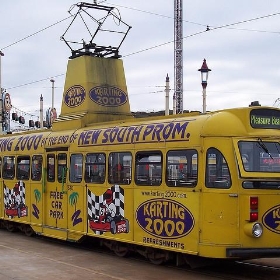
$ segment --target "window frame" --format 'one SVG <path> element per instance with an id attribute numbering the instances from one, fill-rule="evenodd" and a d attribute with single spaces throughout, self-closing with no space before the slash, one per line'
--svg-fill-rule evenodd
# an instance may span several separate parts
<path id="1" fill-rule="evenodd" d="M 4 156 L 3 159 L 3 167 L 2 171 L 3 179 L 13 180 L 15 177 L 15 156 Z M 8 164 L 10 164 L 12 165 L 12 168 L 8 168 Z M 9 172 L 10 175 L 8 177 L 8 170 L 12 172 Z M 10 162 L 8 163 L 7 162 L 8 158 Z"/>
<path id="2" fill-rule="evenodd" d="M 193 149 L 182 149 L 178 150 L 169 150 L 166 155 L 166 172 L 165 177 L 166 183 L 168 187 L 187 187 L 192 188 L 197 185 L 198 177 L 198 154 L 197 150 Z M 172 157 L 175 159 L 171 163 Z M 179 162 L 175 162 L 176 159 Z M 186 162 L 181 162 L 184 161 Z"/>
<path id="3" fill-rule="evenodd" d="M 83 176 L 83 154 L 81 153 L 75 153 L 70 155 L 70 164 L 69 177 L 69 181 L 72 183 L 78 183 L 82 182 Z"/>
<path id="4" fill-rule="evenodd" d="M 33 155 L 31 159 L 31 177 L 32 181 L 41 181 L 42 177 L 43 158 L 43 156 L 41 155 Z"/>
<path id="5" fill-rule="evenodd" d="M 51 153 L 52 154 L 47 154 L 47 181 L 50 182 L 55 182 L 56 177 L 54 176 L 56 176 L 56 172 L 55 167 L 56 161 L 55 154 Z M 50 162 L 50 160 L 53 160 L 53 162 Z"/>
<path id="6" fill-rule="evenodd" d="M 163 175 L 163 156 L 161 151 L 138 151 L 135 156 L 135 169 L 134 180 L 136 185 L 145 186 L 159 186 L 162 184 L 163 180 L 162 181 Z M 159 157 L 160 160 L 154 161 L 156 160 L 152 160 L 152 157 Z M 160 169 L 160 174 L 157 174 L 158 173 L 158 169 Z M 152 171 L 156 171 L 156 176 L 155 173 Z"/>
<path id="7" fill-rule="evenodd" d="M 57 179 L 58 183 L 64 183 L 66 182 L 67 174 L 67 153 L 58 153 L 57 156 Z"/>
<path id="8" fill-rule="evenodd" d="M 22 155 L 18 155 L 16 159 L 16 179 L 19 180 L 29 180 L 30 178 L 30 162 L 31 164 L 30 156 Z M 22 163 L 20 162 L 24 161 L 26 160 L 29 162 L 27 163 Z M 27 171 L 25 171 L 25 169 L 27 166 Z M 24 168 L 21 168 L 22 167 Z"/>
<path id="9" fill-rule="evenodd" d="M 86 183 L 90 183 L 97 184 L 95 183 L 101 184 L 105 182 L 106 166 L 106 154 L 104 153 L 87 153 L 85 156 L 85 162 L 84 179 Z"/>
<path id="10" fill-rule="evenodd" d="M 230 189 L 232 185 L 231 175 L 229 167 L 226 159 L 222 152 L 218 149 L 214 147 L 209 147 L 211 148 L 208 148 L 205 155 L 206 155 L 206 160 L 205 185 L 207 188 L 224 189 Z M 215 174 L 210 174 L 213 173 L 213 170 Z M 215 158 L 213 155 L 215 154 Z M 211 155 L 213 156 L 207 156 Z"/>
<path id="11" fill-rule="evenodd" d="M 109 153 L 108 160 L 108 182 L 111 184 L 118 184 L 127 185 L 131 184 L 132 178 L 132 167 L 133 157 L 131 152 L 127 151 L 123 151 L 119 152 L 113 152 Z"/>

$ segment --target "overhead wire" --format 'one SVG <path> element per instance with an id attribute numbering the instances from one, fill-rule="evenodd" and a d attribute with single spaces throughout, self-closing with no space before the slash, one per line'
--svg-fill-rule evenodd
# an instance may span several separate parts
<path id="1" fill-rule="evenodd" d="M 14 86 L 6 89 L 8 90 L 21 87 L 29 85 L 40 82 L 48 80 L 52 78 L 56 78 L 64 75 L 66 74 L 60 74 L 46 78 L 42 79 L 27 83 L 16 86 Z"/>
<path id="2" fill-rule="evenodd" d="M 274 13 L 249 19 L 247 20 L 239 21 L 234 23 L 226 24 L 218 26 L 213 26 L 199 23 L 185 20 L 183 20 L 183 22 L 203 26 L 210 29 L 207 31 L 214 30 L 215 30 L 223 28 L 228 28 L 233 29 L 231 26 L 245 23 L 271 17 L 280 15 L 280 12 L 276 12 L 278 13 Z M 38 31 L 27 36 L 8 45 L 0 49 L 1 50 L 3 50 L 16 44 L 25 40 L 42 32 L 74 16 L 75 15 L 71 15 L 48 26 Z M 164 15 L 139 9 L 129 7 L 120 5 L 114 5 L 120 7 L 137 11 L 153 15 L 167 18 L 174 19 L 174 17 Z M 277 33 L 279 34 L 280 32 L 272 31 L 260 30 L 240 29 L 236 29 L 239 30 L 252 31 L 254 32 L 259 31 L 257 32 Z M 183 38 L 186 38 L 192 36 L 190 35 L 185 37 Z M 165 44 L 162 44 L 158 46 L 161 46 Z M 99 2 L 101 3 L 105 2 L 104 0 L 103 2 Z M 167 42 L 166 44 L 167 44 L 171 42 Z"/>
<path id="3" fill-rule="evenodd" d="M 274 13 L 266 15 L 253 18 L 247 20 L 239 21 L 235 23 L 227 24 L 211 28 L 213 29 L 211 30 L 222 29 L 220 28 L 225 28 L 235 25 L 237 25 L 250 22 L 266 18 L 274 16 L 276 16 L 280 15 L 280 12 L 276 12 L 278 13 Z M 266 31 L 269 32 L 271 31 Z M 276 32 L 271 32 L 274 33 Z M 250 31 L 249 29 L 248 31 Z M 255 31 L 254 29 L 253 31 Z M 279 33 L 278 31 L 277 33 Z"/>
<path id="4" fill-rule="evenodd" d="M 233 29 L 232 26 L 233 26 L 254 21 L 271 17 L 280 15 L 280 11 L 276 13 L 274 13 L 245 20 L 240 21 L 233 23 L 216 26 L 207 25 L 190 21 L 184 20 L 183 21 L 188 23 L 203 26 L 207 29 L 182 37 L 185 39 L 199 35 L 209 31 L 212 31 L 224 28 Z M 36 35 L 74 16 L 71 15 L 50 25 L 25 37 L 10 44 L 0 49 L 1 50 L 6 49 L 27 39 Z M 166 42 L 147 48 L 127 54 L 122 57 L 127 57 L 157 48 L 167 45 L 174 42 L 174 40 Z M 139 9 L 129 7 L 120 5 L 113 5 L 132 10 L 149 14 L 166 18 L 174 19 L 174 17 L 164 15 L 160 14 Z M 11 87 L 7 89 L 12 89 L 21 87 L 44 81 L 51 78 L 42 79 Z M 280 34 L 280 32 L 267 31 L 261 30 L 240 29 L 236 29 L 239 30 L 247 31 L 262 32 Z M 51 77 L 58 77 L 66 74 L 61 74 Z M 107 0 L 103 1 L 104 2 Z"/>
<path id="5" fill-rule="evenodd" d="M 161 14 L 153 12 L 143 10 L 135 8 L 133 8 L 121 5 L 109 3 L 107 2 L 108 4 L 123 8 L 128 9 L 135 11 L 144 13 L 157 16 L 165 18 L 168 18 L 174 20 L 174 17 Z M 196 25 L 205 26 L 207 25 L 199 23 L 186 20 L 183 20 L 183 22 L 184 22 Z"/>
<path id="6" fill-rule="evenodd" d="M 160 44 L 147 48 L 141 50 L 125 55 L 122 56 L 125 57 L 126 57 L 136 54 L 150 50 L 151 50 L 155 48 L 161 47 L 168 44 L 173 43 L 174 43 L 174 40 L 173 40 Z M 184 39 L 189 38 L 194 36 L 199 35 L 208 31 L 207 29 L 205 30 L 191 34 L 191 35 L 184 36 L 182 39 Z"/>
<path id="7" fill-rule="evenodd" d="M 212 30 L 217 29 L 224 28 L 228 28 L 229 26 L 236 25 L 249 22 L 274 16 L 279 15 L 280 15 L 280 12 L 276 12 L 278 13 L 274 13 L 258 17 L 247 20 L 239 21 L 235 23 L 232 23 L 219 26 L 212 26 L 213 27 Z M 123 8 L 128 9 L 135 11 L 144 13 L 170 19 L 174 20 L 174 17 L 161 14 L 144 10 L 130 7 L 125 6 L 116 4 L 109 3 L 107 2 L 109 4 Z M 210 25 L 206 24 L 204 24 L 183 19 L 182 21 L 186 23 L 197 25 L 201 26 L 210 27 Z M 255 32 L 256 31 L 260 32 L 273 33 L 280 33 L 280 32 L 270 31 L 264 30 L 260 30 L 242 29 L 236 29 L 239 30 L 251 31 Z M 232 27 L 228 29 L 234 29 Z"/>
<path id="8" fill-rule="evenodd" d="M 60 23 L 72 17 L 72 15 L 68 17 L 67 17 L 48 26 L 38 31 L 27 36 L 12 43 L 0 49 L 3 50 L 12 46 L 23 41 L 40 33 Z"/>

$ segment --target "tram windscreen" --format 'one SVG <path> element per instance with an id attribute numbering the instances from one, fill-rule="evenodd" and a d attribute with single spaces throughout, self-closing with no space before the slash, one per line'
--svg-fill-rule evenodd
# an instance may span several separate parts
<path id="1" fill-rule="evenodd" d="M 280 146 L 279 142 L 268 142 L 258 139 L 258 141 L 240 141 L 238 144 L 244 170 L 248 172 L 267 172 L 276 173 L 280 172 Z"/>

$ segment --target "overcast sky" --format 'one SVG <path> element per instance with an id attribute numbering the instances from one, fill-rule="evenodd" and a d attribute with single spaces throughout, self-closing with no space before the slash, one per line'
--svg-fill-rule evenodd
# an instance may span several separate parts
<path id="1" fill-rule="evenodd" d="M 207 110 L 212 110 L 242 106 L 248 106 L 251 101 L 257 100 L 263 105 L 273 106 L 279 97 L 280 63 L 279 49 L 280 41 L 280 0 L 227 0 L 184 0 L 183 7 L 183 60 L 184 85 L 183 110 L 202 110 L 202 90 L 199 70 L 205 57 L 210 70 L 207 91 Z M 70 50 L 60 38 L 70 23 L 68 10 L 75 3 L 71 0 L 24 0 L 9 1 L 1 0 L 1 26 L 0 49 L 5 55 L 1 58 L 2 86 L 10 93 L 13 107 L 35 115 L 39 115 L 39 98 L 42 93 L 44 100 L 44 109 L 51 107 L 51 78 L 55 79 L 55 96 L 54 105 L 60 111 L 66 69 L 68 58 L 71 54 Z M 132 27 L 120 50 L 124 64 L 131 109 L 133 111 L 149 111 L 164 110 L 165 102 L 164 90 L 166 73 L 170 78 L 171 95 L 169 108 L 172 109 L 172 98 L 174 86 L 174 20 L 174 1 L 168 0 L 109 0 L 102 3 L 118 8 L 123 21 Z M 76 40 L 81 40 L 80 35 L 78 31 Z M 207 25 L 211 28 L 205 32 Z"/>

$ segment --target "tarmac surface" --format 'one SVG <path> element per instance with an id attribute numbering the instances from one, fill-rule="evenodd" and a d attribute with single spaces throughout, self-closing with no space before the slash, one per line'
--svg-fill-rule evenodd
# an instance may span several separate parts
<path id="1" fill-rule="evenodd" d="M 143 280 L 158 280 L 156 279 L 166 280 L 173 279 L 180 280 L 217 279 L 210 275 L 197 275 L 195 271 L 186 271 L 170 267 L 152 265 L 150 263 L 129 258 L 121 258 L 114 255 L 94 251 L 72 246 L 63 242 L 58 242 L 53 239 L 37 238 L 28 237 L 21 233 L 11 233 L 5 230 L 0 230 L 0 280 L 24 280 L 43 279 L 58 280 L 62 279 L 73 280 L 83 279 L 114 280 Z M 280 257 L 273 259 L 260 259 L 249 262 L 253 265 L 257 264 L 276 267 L 280 268 Z"/>
<path id="2" fill-rule="evenodd" d="M 140 280 L 172 279 L 181 280 L 186 279 L 186 272 L 162 266 L 156 266 L 146 262 L 142 262 L 134 259 L 117 257 L 118 256 L 81 248 L 74 247 L 69 244 L 46 238 L 46 239 L 30 237 L 26 236 L 22 233 L 11 233 L 5 230 L 0 230 L 0 280 L 31 280 L 35 279 L 46 280 L 58 280 L 62 279 L 73 280 L 89 279 L 108 280 L 129 280 L 127 279 Z M 198 280 L 195 276 L 188 278 L 188 280 Z"/>
<path id="3" fill-rule="evenodd" d="M 248 263 L 250 263 L 260 265 L 271 267 L 279 268 L 280 270 L 280 258 L 264 258 L 260 259 L 257 259 L 248 261 Z"/>

